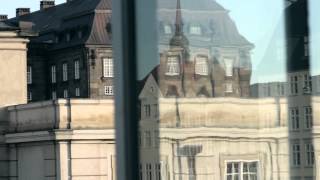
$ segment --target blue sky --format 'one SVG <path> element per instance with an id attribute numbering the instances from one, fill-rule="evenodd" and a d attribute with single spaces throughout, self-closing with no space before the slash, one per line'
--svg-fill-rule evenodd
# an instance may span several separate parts
<path id="1" fill-rule="evenodd" d="M 3 2 L 1 3 L 3 3 L 0 7 L 0 14 L 7 14 L 9 17 L 10 18 L 15 16 L 15 9 L 19 7 L 26 7 L 31 8 L 31 12 L 39 10 L 40 4 L 40 0 L 2 0 Z M 66 2 L 66 0 L 55 0 L 56 4 L 60 4 Z"/>

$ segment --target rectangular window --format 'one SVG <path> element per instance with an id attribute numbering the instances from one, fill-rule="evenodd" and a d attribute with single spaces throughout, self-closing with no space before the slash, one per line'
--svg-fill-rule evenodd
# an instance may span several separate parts
<path id="1" fill-rule="evenodd" d="M 191 26 L 190 27 L 190 34 L 197 35 L 201 35 L 201 27 L 198 25 L 193 25 Z"/>
<path id="2" fill-rule="evenodd" d="M 146 180 L 152 180 L 152 164 L 151 163 L 147 163 L 146 166 Z"/>
<path id="3" fill-rule="evenodd" d="M 233 92 L 233 88 L 232 83 L 226 83 L 225 86 L 225 92 L 228 93 L 232 93 Z"/>
<path id="4" fill-rule="evenodd" d="M 292 144 L 292 165 L 295 166 L 299 166 L 301 164 L 301 160 L 300 157 L 301 159 L 300 152 L 300 144 L 296 143 L 294 144 Z"/>
<path id="5" fill-rule="evenodd" d="M 195 73 L 199 75 L 208 75 L 209 72 L 208 67 L 208 58 L 206 57 L 198 57 L 196 58 L 195 67 Z"/>
<path id="6" fill-rule="evenodd" d="M 67 63 L 63 63 L 62 67 L 63 71 L 62 74 L 63 72 L 63 81 L 67 81 L 68 79 L 68 64 Z"/>
<path id="7" fill-rule="evenodd" d="M 156 165 L 155 163 L 155 180 L 161 180 L 161 163 L 157 163 Z"/>
<path id="8" fill-rule="evenodd" d="M 167 60 L 167 68 L 166 75 L 174 76 L 175 75 L 179 75 L 180 73 L 179 57 L 177 56 L 169 56 Z"/>
<path id="9" fill-rule="evenodd" d="M 312 77 L 310 75 L 306 74 L 304 76 L 304 83 L 303 92 L 306 93 L 311 93 L 312 91 Z"/>
<path id="10" fill-rule="evenodd" d="M 291 94 L 293 95 L 297 95 L 298 93 L 298 77 L 297 76 L 293 76 L 291 77 L 290 78 L 290 86 Z"/>
<path id="11" fill-rule="evenodd" d="M 56 83 L 56 67 L 57 66 L 53 65 L 51 67 L 51 83 Z"/>
<path id="12" fill-rule="evenodd" d="M 229 77 L 233 76 L 233 64 L 234 60 L 231 58 L 226 58 L 224 59 L 225 67 L 225 74 L 228 78 Z"/>
<path id="13" fill-rule="evenodd" d="M 74 74 L 75 72 L 74 76 L 75 74 L 75 79 L 80 79 L 80 64 L 79 60 L 76 60 L 74 63 Z"/>
<path id="14" fill-rule="evenodd" d="M 104 58 L 103 61 L 103 76 L 106 77 L 112 77 L 114 76 L 113 67 L 113 59 L 111 58 Z"/>
<path id="15" fill-rule="evenodd" d="M 290 121 L 291 125 L 291 129 L 294 130 L 298 130 L 300 128 L 299 115 L 299 111 L 298 107 L 293 107 L 295 108 L 289 108 L 290 113 L 289 116 Z"/>
<path id="16" fill-rule="evenodd" d="M 151 132 L 149 131 L 145 131 L 145 147 L 151 147 L 152 145 L 152 139 Z"/>
<path id="17" fill-rule="evenodd" d="M 76 88 L 75 91 L 76 98 L 77 97 L 81 96 L 80 95 L 80 88 Z"/>
<path id="18" fill-rule="evenodd" d="M 29 91 L 27 96 L 27 100 L 30 101 L 32 101 L 32 93 L 33 92 Z"/>
<path id="19" fill-rule="evenodd" d="M 313 124 L 313 116 L 312 112 L 313 114 L 312 107 L 310 106 L 306 106 L 308 107 L 304 107 L 304 114 L 305 124 L 305 128 L 308 129 L 312 128 Z"/>
<path id="20" fill-rule="evenodd" d="M 68 90 L 64 90 L 63 92 L 64 98 L 68 98 Z"/>
<path id="21" fill-rule="evenodd" d="M 314 165 L 314 151 L 313 144 L 311 143 L 307 143 L 305 144 L 306 160 L 306 165 L 311 166 L 309 165 Z"/>
<path id="22" fill-rule="evenodd" d="M 247 161 L 249 162 L 243 161 L 239 161 L 241 162 L 227 162 L 226 167 L 226 180 L 257 180 L 258 178 L 258 162 L 256 161 Z"/>
<path id="23" fill-rule="evenodd" d="M 143 166 L 140 162 L 139 167 L 139 180 L 143 180 Z"/>
<path id="24" fill-rule="evenodd" d="M 172 34 L 172 29 L 170 25 L 164 25 L 164 33 L 167 34 Z"/>
<path id="25" fill-rule="evenodd" d="M 57 96 L 56 91 L 52 91 L 52 100 L 56 100 L 57 98 Z"/>
<path id="26" fill-rule="evenodd" d="M 110 96 L 114 95 L 113 94 L 113 86 L 105 86 L 105 95 Z"/>
<path id="27" fill-rule="evenodd" d="M 27 66 L 27 84 L 32 84 L 32 67 L 31 66 Z"/>
<path id="28" fill-rule="evenodd" d="M 146 117 L 150 117 L 151 115 L 151 109 L 150 105 L 144 105 L 145 118 Z"/>

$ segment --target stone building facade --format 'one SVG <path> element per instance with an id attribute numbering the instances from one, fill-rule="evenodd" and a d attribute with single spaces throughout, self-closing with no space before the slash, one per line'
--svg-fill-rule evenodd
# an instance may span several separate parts
<path id="1" fill-rule="evenodd" d="M 113 94 L 113 66 L 111 42 L 111 1 L 107 0 L 86 0 L 82 1 L 71 1 L 55 6 L 51 3 L 46 3 L 46 1 L 41 1 L 41 10 L 30 13 L 30 10 L 26 13 L 21 14 L 17 13 L 17 17 L 7 20 L 5 22 L 15 25 L 23 22 L 29 26 L 33 31 L 38 33 L 38 36 L 31 38 L 28 47 L 28 65 L 27 69 L 30 76 L 28 83 L 28 97 L 29 101 L 38 101 L 51 99 L 76 97 L 81 98 L 111 98 Z"/>

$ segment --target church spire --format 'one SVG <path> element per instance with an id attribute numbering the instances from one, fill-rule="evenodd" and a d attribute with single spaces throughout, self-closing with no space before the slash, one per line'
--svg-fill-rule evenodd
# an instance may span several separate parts
<path id="1" fill-rule="evenodd" d="M 183 32 L 183 24 L 181 8 L 180 0 L 177 0 L 176 12 L 175 23 L 175 32 L 172 38 L 171 37 L 170 46 L 173 47 L 181 47 L 185 49 L 189 49 L 187 47 L 189 43 L 187 38 L 185 36 Z"/>
<path id="2" fill-rule="evenodd" d="M 183 33 L 183 24 L 181 11 L 181 7 L 180 0 L 177 0 L 176 13 L 175 29 L 175 33 L 178 35 L 184 34 Z"/>

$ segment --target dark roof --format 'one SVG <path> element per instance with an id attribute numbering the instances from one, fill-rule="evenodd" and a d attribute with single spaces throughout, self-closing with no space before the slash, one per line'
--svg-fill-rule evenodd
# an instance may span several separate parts
<path id="1" fill-rule="evenodd" d="M 73 0 L 73 1 L 65 3 L 42 10 L 41 10 L 7 20 L 9 22 L 13 24 L 18 24 L 19 21 L 32 22 L 34 31 L 39 33 L 39 37 L 30 40 L 32 41 L 41 42 L 54 41 L 57 34 L 62 33 L 67 31 L 76 30 L 80 28 L 84 28 L 88 32 L 86 36 L 79 40 L 71 41 L 67 43 L 59 42 L 55 48 L 61 48 L 74 45 L 86 43 L 99 44 L 111 44 L 111 40 L 108 36 L 108 34 L 106 31 L 106 21 L 110 19 L 109 16 L 111 16 L 111 0 Z"/>
<path id="2" fill-rule="evenodd" d="M 215 0 L 181 0 L 181 7 L 182 9 L 191 10 L 199 10 L 206 11 L 204 10 L 213 11 L 225 11 L 225 10 L 222 6 L 215 2 Z M 158 3 L 158 8 L 161 9 L 176 9 L 176 0 L 159 0 Z"/>
<path id="3" fill-rule="evenodd" d="M 251 48 L 255 46 L 251 43 L 239 33 L 235 23 L 229 16 L 229 11 L 226 10 L 214 0 L 181 0 L 182 17 L 184 26 L 183 30 L 185 34 L 188 38 L 190 46 L 208 47 L 213 46 L 247 46 Z M 158 5 L 159 9 L 159 18 L 160 24 L 168 24 L 172 27 L 174 33 L 175 15 L 176 1 L 172 0 L 161 0 Z M 189 27 L 194 24 L 199 25 L 202 30 L 202 36 L 196 36 L 188 35 Z M 161 34 L 159 38 L 162 44 L 169 44 L 169 40 L 173 36 Z"/>
<path id="4" fill-rule="evenodd" d="M 19 30 L 19 27 L 11 25 L 5 22 L 1 21 L 0 22 L 0 31 L 8 31 L 9 30 L 10 31 Z"/>

